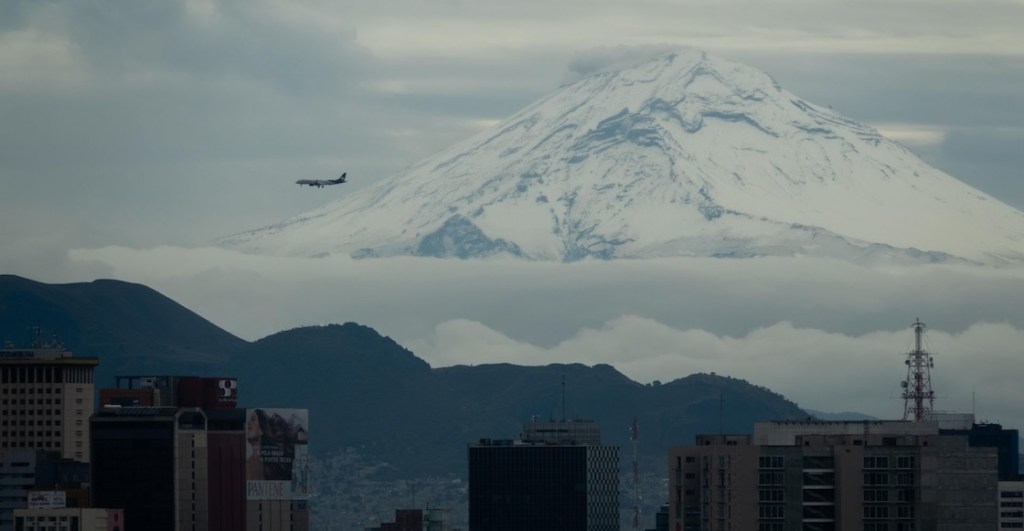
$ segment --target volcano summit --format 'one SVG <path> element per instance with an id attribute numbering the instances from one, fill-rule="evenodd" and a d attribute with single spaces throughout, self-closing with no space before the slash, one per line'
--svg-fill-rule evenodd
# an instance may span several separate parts
<path id="1" fill-rule="evenodd" d="M 960 262 L 1001 265 L 1024 263 L 1024 214 L 932 167 L 874 129 L 788 93 L 763 72 L 695 50 L 684 50 L 621 70 L 596 74 L 560 89 L 494 127 L 370 187 L 274 225 L 223 238 L 219 245 L 260 254 L 315 256 L 338 253 L 359 257 L 407 255 L 468 258 L 504 256 L 553 261 L 681 256 L 749 257 L 815 255 L 855 261 Z"/>

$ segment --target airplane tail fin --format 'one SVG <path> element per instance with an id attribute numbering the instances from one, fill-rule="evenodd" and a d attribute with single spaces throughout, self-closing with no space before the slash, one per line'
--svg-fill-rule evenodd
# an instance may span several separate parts
<path id="1" fill-rule="evenodd" d="M 346 178 L 347 172 L 344 172 L 337 180 L 336 182 L 341 183 L 345 182 L 346 180 Z"/>

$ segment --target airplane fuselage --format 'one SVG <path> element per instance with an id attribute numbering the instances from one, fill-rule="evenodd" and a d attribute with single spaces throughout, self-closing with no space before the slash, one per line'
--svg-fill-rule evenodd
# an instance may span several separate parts
<path id="1" fill-rule="evenodd" d="M 321 187 L 345 183 L 347 173 L 343 173 L 339 178 L 334 180 L 310 179 L 301 179 L 296 181 L 296 184 L 302 186 L 304 185 L 312 187 L 323 188 Z"/>

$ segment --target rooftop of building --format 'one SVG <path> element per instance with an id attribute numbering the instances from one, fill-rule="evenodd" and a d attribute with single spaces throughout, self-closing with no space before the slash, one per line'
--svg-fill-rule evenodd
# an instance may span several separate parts
<path id="1" fill-rule="evenodd" d="M 25 364 L 56 363 L 65 364 L 96 365 L 100 362 L 97 357 L 75 357 L 72 352 L 60 346 L 46 346 L 37 348 L 6 348 L 0 349 L 0 364 Z"/>

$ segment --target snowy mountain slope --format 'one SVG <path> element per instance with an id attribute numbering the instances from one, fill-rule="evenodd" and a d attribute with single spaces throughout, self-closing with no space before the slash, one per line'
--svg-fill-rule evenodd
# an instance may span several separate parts
<path id="1" fill-rule="evenodd" d="M 637 258 L 663 256 L 823 255 L 853 260 L 958 261 L 993 264 L 1024 264 L 1024 214 L 929 166 L 900 145 L 881 136 L 876 130 L 792 95 L 759 70 L 686 49 L 621 71 L 597 74 L 556 91 L 493 128 L 364 190 L 277 224 L 220 239 L 219 244 L 249 252 L 311 256 L 342 252 L 357 257 L 404 255 L 459 257 L 518 256 L 526 259 L 568 261 L 586 258 Z"/>

